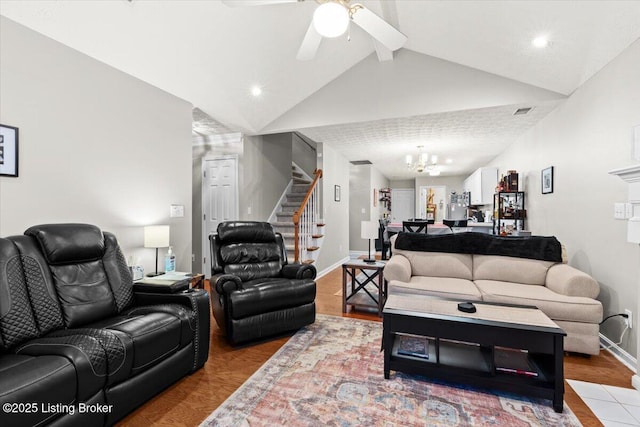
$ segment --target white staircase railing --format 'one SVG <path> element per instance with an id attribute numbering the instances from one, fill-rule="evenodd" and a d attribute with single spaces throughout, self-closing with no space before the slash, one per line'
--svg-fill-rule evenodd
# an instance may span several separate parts
<path id="1" fill-rule="evenodd" d="M 306 261 L 310 259 L 309 254 L 310 250 L 314 250 L 318 248 L 311 247 L 315 237 L 313 236 L 317 234 L 317 226 L 319 219 L 319 193 L 317 185 L 322 175 L 322 170 L 316 169 L 314 172 L 314 179 L 299 207 L 293 215 L 294 231 L 294 262 L 298 263 Z"/>

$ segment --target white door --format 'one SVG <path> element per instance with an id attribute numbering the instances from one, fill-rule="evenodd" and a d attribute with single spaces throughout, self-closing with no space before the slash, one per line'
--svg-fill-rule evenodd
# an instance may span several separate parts
<path id="1" fill-rule="evenodd" d="M 401 222 L 415 217 L 415 189 L 391 189 L 391 222 Z"/>
<path id="2" fill-rule="evenodd" d="M 203 216 L 203 271 L 208 278 L 211 270 L 209 261 L 210 249 L 208 236 L 217 231 L 217 227 L 220 222 L 239 219 L 238 184 L 238 156 L 223 156 L 203 160 L 202 198 Z"/>

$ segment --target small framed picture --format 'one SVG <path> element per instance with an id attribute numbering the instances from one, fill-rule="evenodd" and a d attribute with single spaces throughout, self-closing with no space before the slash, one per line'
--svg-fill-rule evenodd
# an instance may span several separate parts
<path id="1" fill-rule="evenodd" d="M 0 176 L 18 177 L 18 128 L 0 124 Z"/>
<path id="2" fill-rule="evenodd" d="M 334 201 L 339 202 L 340 202 L 341 198 L 341 189 L 339 185 L 334 185 Z"/>
<path id="3" fill-rule="evenodd" d="M 541 171 L 541 190 L 542 194 L 546 194 L 553 193 L 554 166 L 546 168 Z"/>

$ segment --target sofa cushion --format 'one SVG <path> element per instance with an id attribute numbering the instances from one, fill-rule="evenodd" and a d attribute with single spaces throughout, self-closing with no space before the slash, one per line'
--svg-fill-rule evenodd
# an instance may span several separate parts
<path id="1" fill-rule="evenodd" d="M 472 268 L 473 266 L 472 255 L 434 252 L 422 252 L 402 250 L 394 250 L 394 254 L 398 254 L 402 255 L 408 259 L 411 265 L 411 276 L 424 276 L 448 278 L 457 278 L 461 279 L 472 280 Z"/>
<path id="2" fill-rule="evenodd" d="M 481 255 L 473 255 L 473 280 L 492 280 L 534 285 L 544 285 L 547 273 L 550 267 L 556 263 L 553 262 L 503 256 Z"/>
<path id="3" fill-rule="evenodd" d="M 55 411 L 46 412 L 42 410 L 42 406 L 53 405 L 70 405 L 76 402 L 76 372 L 73 364 L 66 357 L 48 355 L 36 357 L 21 355 L 5 354 L 0 357 L 0 404 L 19 404 L 26 405 L 26 409 L 34 409 L 28 405 L 34 404 L 38 406 L 32 411 L 24 410 L 13 413 L 6 411 L 0 412 L 0 423 L 5 426 L 31 425 L 38 425 L 43 424 L 61 415 L 61 412 Z"/>
<path id="4" fill-rule="evenodd" d="M 476 280 L 475 284 L 481 292 L 483 301 L 492 302 L 531 305 L 537 307 L 553 320 L 593 323 L 599 323 L 602 319 L 602 306 L 600 302 L 591 298 L 567 296 L 556 293 L 543 286 L 533 286 L 510 282 L 486 280 Z"/>
<path id="5" fill-rule="evenodd" d="M 64 321 L 67 327 L 72 328 L 116 314 L 116 307 L 111 288 L 104 270 L 102 261 L 93 261 L 85 263 L 56 266 L 50 266 L 54 281 L 62 307 Z"/>
<path id="6" fill-rule="evenodd" d="M 394 280 L 388 283 L 388 294 L 408 294 L 436 296 L 446 298 L 452 298 L 467 301 L 477 301 L 481 300 L 481 294 L 472 281 L 464 279 L 440 277 L 413 276 L 408 283 Z"/>
<path id="7" fill-rule="evenodd" d="M 76 400 L 83 401 L 89 399 L 105 387 L 108 375 L 109 355 L 105 350 L 98 339 L 85 335 L 78 334 L 62 335 L 55 336 L 55 332 L 47 336 L 34 339 L 22 344 L 15 349 L 15 354 L 29 356 L 42 356 L 53 355 L 60 356 L 70 361 L 73 365 L 75 372 Z"/>

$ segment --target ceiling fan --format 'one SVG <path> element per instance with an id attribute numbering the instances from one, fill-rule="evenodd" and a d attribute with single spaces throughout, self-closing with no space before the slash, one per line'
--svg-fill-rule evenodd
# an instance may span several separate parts
<path id="1" fill-rule="evenodd" d="M 391 51 L 401 48 L 407 40 L 407 37 L 383 19 L 359 3 L 349 4 L 351 0 L 316 0 L 319 5 L 314 13 L 314 17 L 308 29 L 297 54 L 297 60 L 308 60 L 313 59 L 318 49 L 323 37 L 338 37 L 346 31 L 351 21 L 367 32 L 377 41 Z M 239 6 L 257 6 L 300 2 L 306 0 L 222 0 L 224 4 L 232 7 Z"/>

